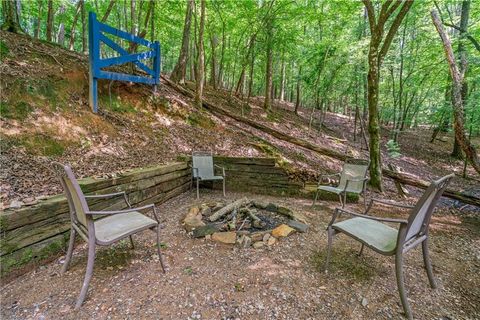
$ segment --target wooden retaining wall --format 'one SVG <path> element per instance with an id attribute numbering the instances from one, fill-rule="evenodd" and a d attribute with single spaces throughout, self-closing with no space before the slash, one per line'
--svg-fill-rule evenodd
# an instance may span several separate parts
<path id="1" fill-rule="evenodd" d="M 31 206 L 25 206 L 18 209 L 8 209 L 0 214 L 0 254 L 2 275 L 14 267 L 21 265 L 33 259 L 42 259 L 64 248 L 69 234 L 70 223 L 68 203 L 63 195 L 57 195 L 49 198 Z M 191 178 L 190 170 L 185 162 L 175 163 L 130 171 L 115 178 L 103 179 L 86 178 L 78 181 L 82 189 L 87 194 L 101 194 L 122 191 L 126 191 L 130 202 L 134 207 L 152 203 L 161 203 L 184 192 L 190 188 Z M 88 201 L 91 209 L 96 210 L 121 209 L 127 208 L 122 196 L 102 201 L 97 199 Z"/>
<path id="2" fill-rule="evenodd" d="M 221 157 L 214 157 L 215 164 L 224 167 L 226 172 L 226 190 L 245 191 L 261 194 L 288 196 L 295 196 L 307 194 L 304 189 L 304 182 L 295 180 L 291 178 L 285 169 L 276 165 L 275 158 L 243 158 Z M 220 182 L 216 182 L 213 187 L 218 190 L 222 187 Z M 221 174 L 220 170 L 216 168 L 216 174 Z"/>

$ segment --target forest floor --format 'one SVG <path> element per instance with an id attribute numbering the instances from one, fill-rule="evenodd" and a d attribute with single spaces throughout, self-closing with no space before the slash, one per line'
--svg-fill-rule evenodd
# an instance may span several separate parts
<path id="1" fill-rule="evenodd" d="M 344 236 L 336 236 L 329 274 L 322 272 L 326 246 L 326 226 L 330 219 L 335 202 L 321 202 L 312 210 L 310 200 L 261 196 L 239 193 L 227 193 L 230 200 L 244 197 L 274 202 L 301 213 L 307 218 L 310 226 L 306 233 L 296 233 L 279 241 L 272 247 L 240 249 L 229 245 L 222 245 L 208 240 L 189 238 L 179 222 L 191 206 L 210 201 L 223 199 L 218 191 L 202 190 L 202 198 L 196 201 L 193 190 L 158 206 L 162 217 L 162 239 L 167 272 L 163 275 L 156 253 L 154 232 L 146 231 L 134 237 L 135 249 L 131 249 L 127 241 L 99 250 L 87 300 L 79 311 L 72 310 L 83 280 L 87 252 L 85 243 L 81 241 L 75 250 L 70 270 L 63 276 L 59 275 L 64 256 L 57 259 L 3 285 L 0 296 L 2 302 L 0 317 L 6 319 L 123 319 L 127 318 L 186 319 L 403 319 L 396 284 L 393 258 L 381 256 L 367 249 L 361 257 L 357 256 L 359 244 Z M 416 319 L 478 319 L 480 315 L 480 276 L 480 225 L 478 221 L 452 215 L 449 211 L 442 209 L 434 216 L 431 226 L 430 251 L 438 289 L 430 289 L 419 247 L 406 255 L 405 270 L 409 299 Z M 374 210 L 376 215 L 405 218 L 406 212 Z M 349 205 L 349 209 L 360 210 L 360 205 Z"/>
<path id="2" fill-rule="evenodd" d="M 184 154 L 190 154 L 192 150 L 210 150 L 216 154 L 227 156 L 273 156 L 301 172 L 305 180 L 313 180 L 321 173 L 338 172 L 342 166 L 340 162 L 281 140 L 227 117 L 218 117 L 206 111 L 195 108 L 190 98 L 176 91 L 163 82 L 155 95 L 147 86 L 119 83 L 100 82 L 100 114 L 93 114 L 88 107 L 88 70 L 86 56 L 62 49 L 56 45 L 1 31 L 1 39 L 4 46 L 0 68 L 2 75 L 0 96 L 1 100 L 0 125 L 0 203 L 2 208 L 34 203 L 36 199 L 63 192 L 57 180 L 48 168 L 51 159 L 70 164 L 78 177 L 95 176 L 111 176 L 129 169 L 169 162 Z M 224 90 L 215 90 L 207 86 L 205 93 L 207 99 L 232 112 L 237 113 L 292 136 L 354 156 L 368 158 L 367 150 L 361 150 L 359 139 L 353 142 L 353 117 L 327 112 L 322 128 L 318 128 L 317 114 L 310 129 L 310 110 L 301 108 L 298 115 L 293 114 L 293 104 L 275 100 L 271 111 L 263 110 L 263 97 L 254 97 L 246 108 L 241 100 Z M 434 143 L 429 143 L 430 130 L 416 128 L 400 133 L 401 156 L 395 159 L 390 157 L 385 146 L 389 138 L 388 127 L 382 130 L 382 155 L 384 164 L 395 163 L 406 172 L 425 180 L 431 180 L 452 172 L 458 174 L 451 185 L 468 193 L 480 194 L 480 179 L 469 167 L 468 179 L 461 178 L 463 163 L 448 156 L 454 140 L 450 132 Z M 396 197 L 394 183 L 385 178 L 386 193 L 378 196 Z M 450 201 L 449 206 L 473 211 L 471 205 L 464 209 L 461 203 Z M 414 197 L 419 195 L 418 190 L 410 189 Z M 475 138 L 474 143 L 480 146 L 480 138 Z"/>

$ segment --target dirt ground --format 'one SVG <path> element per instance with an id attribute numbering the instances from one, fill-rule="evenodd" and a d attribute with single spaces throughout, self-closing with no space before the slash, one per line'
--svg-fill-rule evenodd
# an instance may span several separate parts
<path id="1" fill-rule="evenodd" d="M 302 213 L 309 219 L 310 227 L 306 233 L 297 233 L 279 241 L 272 248 L 242 249 L 205 240 L 188 238 L 179 221 L 192 205 L 222 197 L 217 191 L 201 190 L 201 199 L 196 201 L 192 192 L 188 192 L 159 206 L 163 219 L 164 256 L 168 267 L 166 274 L 162 274 L 156 253 L 154 232 L 146 231 L 134 237 L 136 248 L 131 250 L 127 241 L 99 250 L 87 300 L 78 312 L 72 310 L 82 283 L 87 258 L 85 242 L 79 241 L 75 251 L 70 270 L 63 276 L 59 275 L 64 256 L 1 286 L 1 319 L 403 319 L 402 310 L 396 286 L 393 258 L 381 256 L 367 249 L 361 257 L 356 256 L 360 245 L 344 236 L 335 238 L 331 268 L 328 274 L 321 272 L 326 246 L 326 227 L 336 202 L 321 202 L 315 209 L 311 209 L 311 200 L 260 196 L 248 194 L 228 193 L 229 201 L 243 196 L 277 203 Z M 422 263 L 420 247 L 407 253 L 405 271 L 409 298 L 416 319 L 480 319 L 480 222 L 477 215 L 464 214 L 460 217 L 439 209 L 432 220 L 430 250 L 439 289 L 431 290 Z M 348 205 L 351 210 L 362 210 L 359 205 Z M 406 215 L 400 212 L 389 212 L 388 216 Z M 386 211 L 375 211 L 385 217 Z"/>

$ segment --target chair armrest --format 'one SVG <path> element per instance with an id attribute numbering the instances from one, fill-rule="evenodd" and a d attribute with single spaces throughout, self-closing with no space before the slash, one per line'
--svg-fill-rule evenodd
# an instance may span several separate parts
<path id="1" fill-rule="evenodd" d="M 413 209 L 414 207 L 414 206 L 397 203 L 392 201 L 388 201 L 372 198 L 365 212 L 365 214 L 369 212 L 372 207 L 373 207 L 374 203 L 377 203 L 388 206 L 397 207 L 405 209 Z"/>
<path id="2" fill-rule="evenodd" d="M 131 208 L 131 205 L 128 199 L 127 195 L 125 191 L 120 191 L 122 192 L 118 192 L 109 194 L 88 195 L 83 196 L 87 199 L 96 199 L 101 198 L 105 199 L 106 198 L 110 198 L 122 195 L 128 207 Z"/>
<path id="3" fill-rule="evenodd" d="M 88 211 L 84 213 L 87 215 L 111 215 L 125 213 L 142 210 L 155 208 L 156 207 L 152 204 L 148 205 L 146 205 L 141 207 L 124 209 L 123 210 L 105 211 Z"/>
<path id="4" fill-rule="evenodd" d="M 324 174 L 320 175 L 318 182 L 319 187 L 321 184 L 322 178 L 327 177 L 339 176 L 339 177 L 341 176 L 341 172 L 337 172 L 339 173 L 329 174 Z"/>
<path id="5" fill-rule="evenodd" d="M 385 218 L 370 216 L 369 215 L 361 214 L 349 211 L 344 209 L 338 208 L 336 208 L 335 211 L 334 217 L 335 217 L 330 224 L 331 225 L 334 221 L 340 214 L 345 213 L 353 216 L 382 222 L 386 222 L 404 224 L 408 224 L 408 221 L 404 219 L 389 218 Z"/>
<path id="6" fill-rule="evenodd" d="M 222 169 L 222 176 L 225 177 L 225 168 L 221 166 L 214 164 L 214 167 L 221 169 Z"/>

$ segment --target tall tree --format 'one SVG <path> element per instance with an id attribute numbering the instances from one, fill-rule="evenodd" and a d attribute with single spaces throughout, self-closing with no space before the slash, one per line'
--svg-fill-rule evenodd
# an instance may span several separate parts
<path id="1" fill-rule="evenodd" d="M 462 148 L 467 158 L 475 170 L 480 174 L 480 160 L 475 148 L 467 136 L 464 125 L 464 102 L 462 90 L 464 89 L 464 80 L 467 60 L 466 62 L 466 56 L 460 57 L 460 64 L 465 64 L 464 66 L 459 68 L 455 59 L 451 42 L 449 37 L 443 28 L 443 26 L 437 12 L 433 10 L 431 13 L 432 20 L 442 41 L 452 81 L 452 102 L 454 117 L 454 124 L 455 136 L 459 144 Z"/>
<path id="2" fill-rule="evenodd" d="M 82 31 L 82 50 L 84 54 L 87 54 L 88 51 L 86 29 L 87 29 L 86 12 L 85 4 L 85 0 L 79 0 L 81 3 L 81 11 Z"/>
<path id="3" fill-rule="evenodd" d="M 386 1 L 381 4 L 380 11 L 377 18 L 374 5 L 371 0 L 362 0 L 365 6 L 367 11 L 371 35 L 369 46 L 368 59 L 369 70 L 368 71 L 368 101 L 369 117 L 368 130 L 370 135 L 369 139 L 370 151 L 370 183 L 373 188 L 382 191 L 382 169 L 380 143 L 380 131 L 378 105 L 379 95 L 380 68 L 383 60 L 402 21 L 408 12 L 413 3 L 413 0 L 408 0 Z M 385 25 L 392 18 L 393 20 L 389 28 Z M 398 11 L 397 15 L 394 18 L 394 13 Z"/>
<path id="4" fill-rule="evenodd" d="M 20 21 L 18 10 L 19 6 L 17 0 L 11 1 L 13 0 L 2 0 L 2 9 L 4 16 L 4 22 L 1 26 L 0 29 L 6 31 L 23 34 L 24 32 L 21 26 Z"/>
<path id="5" fill-rule="evenodd" d="M 81 12 L 82 7 L 82 3 L 80 0 L 77 4 L 73 22 L 72 25 L 70 35 L 69 49 L 72 50 L 74 50 L 75 39 L 76 29 L 77 22 Z"/>
<path id="6" fill-rule="evenodd" d="M 105 12 L 101 20 L 101 22 L 106 22 L 112 10 L 116 3 L 116 0 L 110 0 L 109 4 L 106 11 Z"/>
<path id="7" fill-rule="evenodd" d="M 54 15 L 53 4 L 53 0 L 48 0 L 47 18 L 46 37 L 47 41 L 52 41 L 53 31 Z"/>
<path id="8" fill-rule="evenodd" d="M 203 88 L 204 84 L 204 44 L 203 44 L 205 21 L 205 7 L 206 5 L 205 0 L 201 0 L 200 19 L 197 44 L 197 54 L 196 77 L 196 86 L 195 99 L 195 103 L 200 109 L 202 105 Z"/>
<path id="9" fill-rule="evenodd" d="M 273 15 L 268 15 L 266 22 L 266 56 L 265 79 L 265 89 L 264 110 L 270 110 L 272 103 L 272 99 L 271 92 L 272 94 L 273 71 Z"/>
<path id="10" fill-rule="evenodd" d="M 62 46 L 64 45 L 65 35 L 65 25 L 63 21 L 61 21 L 58 29 L 57 36 L 57 43 L 61 45 Z M 62 4 L 59 9 L 59 14 L 64 14 L 65 12 L 65 5 Z"/>
<path id="11" fill-rule="evenodd" d="M 186 10 L 184 26 L 182 40 L 182 44 L 179 55 L 178 60 L 171 74 L 171 80 L 176 83 L 181 83 L 181 84 L 185 83 L 185 79 L 186 73 L 187 63 L 189 52 L 189 44 L 191 24 L 194 1 L 192 0 L 187 0 L 187 6 Z"/>

